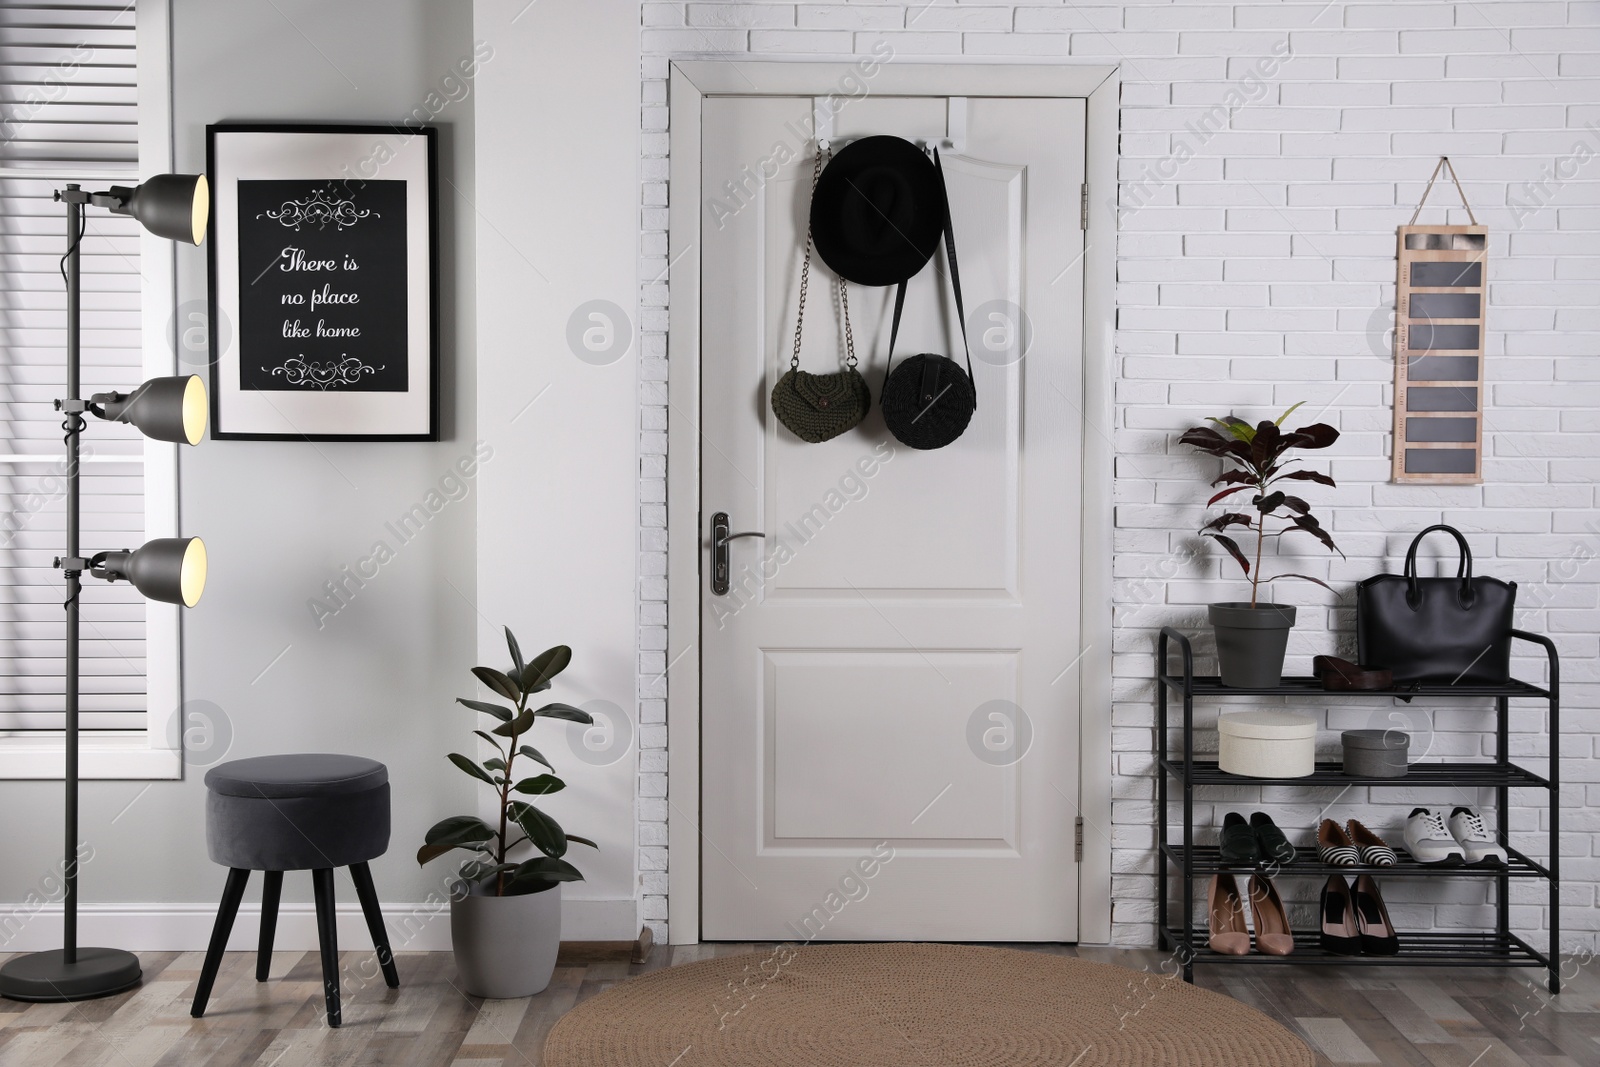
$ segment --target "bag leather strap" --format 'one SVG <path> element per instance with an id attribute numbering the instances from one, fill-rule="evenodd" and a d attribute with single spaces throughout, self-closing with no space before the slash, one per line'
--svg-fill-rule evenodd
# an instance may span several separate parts
<path id="1" fill-rule="evenodd" d="M 1468 542 L 1459 530 L 1445 524 L 1436 524 L 1425 529 L 1416 535 L 1407 552 L 1403 574 L 1408 584 L 1406 597 L 1408 605 L 1415 611 L 1421 603 L 1421 597 L 1416 570 L 1417 551 L 1423 538 L 1429 534 L 1438 531 L 1448 532 L 1456 540 L 1461 552 L 1457 576 L 1461 583 L 1457 595 L 1458 602 L 1464 610 L 1470 608 L 1476 596 L 1472 588 L 1472 558 Z"/>
<path id="2" fill-rule="evenodd" d="M 943 201 L 945 246 L 967 366 L 968 377 L 972 384 L 974 400 L 976 399 L 976 383 L 972 367 L 966 327 L 962 289 L 960 281 L 948 192 L 937 147 L 933 151 L 933 160 L 940 179 Z M 897 288 L 885 378 L 886 384 L 890 373 L 906 292 L 908 279 L 902 281 Z"/>

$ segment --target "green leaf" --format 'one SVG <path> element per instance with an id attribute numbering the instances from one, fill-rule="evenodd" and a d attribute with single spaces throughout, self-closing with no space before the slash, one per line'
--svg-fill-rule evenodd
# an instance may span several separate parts
<path id="1" fill-rule="evenodd" d="M 519 865 L 516 872 L 509 881 L 507 888 L 526 889 L 544 882 L 548 888 L 560 882 L 583 880 L 583 875 L 569 863 L 561 859 L 546 857 L 540 857 L 526 861 Z"/>
<path id="2" fill-rule="evenodd" d="M 530 709 L 524 709 L 513 721 L 500 725 L 493 730 L 494 734 L 514 739 L 531 727 L 535 718 L 535 713 Z"/>
<path id="3" fill-rule="evenodd" d="M 1294 404 L 1275 420 L 1275 425 L 1281 427 L 1287 417 L 1300 407 L 1304 405 L 1305 401 L 1301 401 Z"/>
<path id="4" fill-rule="evenodd" d="M 506 770 L 506 764 L 501 758 L 492 758 L 485 761 L 483 766 L 486 770 L 498 772 L 502 772 Z"/>
<path id="5" fill-rule="evenodd" d="M 472 668 L 472 673 L 488 688 L 502 696 L 514 702 L 521 700 L 521 695 L 515 682 L 502 672 L 488 667 L 478 666 Z"/>
<path id="6" fill-rule="evenodd" d="M 509 721 L 513 716 L 513 711 L 497 704 L 464 698 L 457 698 L 457 702 L 474 710 L 488 714 L 504 721 Z"/>
<path id="7" fill-rule="evenodd" d="M 1232 437 L 1247 444 L 1251 443 L 1256 432 L 1256 427 L 1232 414 L 1221 417 L 1209 417 L 1208 421 L 1214 422 L 1224 427 Z"/>
<path id="8" fill-rule="evenodd" d="M 487 771 L 465 756 L 457 753 L 449 753 L 448 758 L 453 764 L 466 773 L 491 785 L 497 784 Z"/>
<path id="9" fill-rule="evenodd" d="M 504 628 L 508 647 L 514 667 L 514 677 L 520 678 L 523 673 L 525 666 L 520 648 L 508 626 Z"/>
<path id="10" fill-rule="evenodd" d="M 510 812 L 513 818 L 537 848 L 548 856 L 560 857 L 566 852 L 567 840 L 563 830 L 555 820 L 530 804 L 515 800 L 510 806 Z"/>
<path id="11" fill-rule="evenodd" d="M 418 864 L 424 864 L 456 848 L 466 847 L 470 848 L 493 839 L 496 835 L 482 820 L 472 816 L 454 816 L 441 821 L 433 826 L 425 835 L 425 844 L 418 852 Z"/>
<path id="12" fill-rule="evenodd" d="M 538 762 L 553 771 L 553 765 L 537 750 L 527 745 L 523 745 L 519 747 L 518 752 L 523 755 Z"/>
<path id="13" fill-rule="evenodd" d="M 473 733 L 490 744 L 503 754 L 504 750 L 496 740 L 489 734 L 476 728 Z"/>
<path id="14" fill-rule="evenodd" d="M 566 836 L 569 844 L 574 842 L 586 845 L 597 850 L 599 847 L 595 842 L 589 839 L 570 834 Z"/>
<path id="15" fill-rule="evenodd" d="M 552 703 L 538 709 L 536 715 L 566 720 L 588 725 L 593 724 L 593 718 L 587 711 L 562 703 Z"/>
<path id="16" fill-rule="evenodd" d="M 542 691 L 548 687 L 551 680 L 568 666 L 572 655 L 570 647 L 563 645 L 558 645 L 541 653 L 531 661 L 521 675 L 521 680 L 525 691 L 530 692 Z"/>
<path id="17" fill-rule="evenodd" d="M 548 795 L 559 791 L 565 788 L 565 782 L 551 774 L 541 774 L 535 777 L 526 778 L 516 783 L 513 787 L 515 791 L 532 795 Z"/>

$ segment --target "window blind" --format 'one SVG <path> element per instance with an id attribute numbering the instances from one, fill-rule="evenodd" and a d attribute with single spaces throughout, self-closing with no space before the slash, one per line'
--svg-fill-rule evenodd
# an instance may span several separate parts
<path id="1" fill-rule="evenodd" d="M 126 4 L 28 4 L 0 0 L 0 414 L 5 436 L 0 449 L 0 736 L 37 736 L 63 728 L 65 587 L 52 561 L 65 547 L 65 473 L 61 418 L 51 405 L 65 390 L 65 287 L 58 263 L 66 249 L 65 212 L 51 194 L 70 180 L 91 188 L 137 182 L 138 156 L 134 5 Z M 139 239 L 136 221 L 90 208 L 82 245 L 82 373 L 84 393 L 130 388 L 141 380 Z M 123 733 L 145 729 L 145 606 L 127 584 L 93 581 L 82 592 L 81 723 L 86 731 Z M 82 544 L 84 553 L 136 547 L 143 542 L 143 447 L 137 431 L 92 419 L 83 439 Z"/>

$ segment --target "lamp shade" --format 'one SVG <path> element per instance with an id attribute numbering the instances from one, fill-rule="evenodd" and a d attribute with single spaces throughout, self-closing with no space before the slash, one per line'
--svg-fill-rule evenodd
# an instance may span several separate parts
<path id="1" fill-rule="evenodd" d="M 148 437 L 157 440 L 194 445 L 204 438 L 208 420 L 207 393 L 202 379 L 195 374 L 155 378 L 145 382 L 128 395 L 104 394 L 95 398 L 101 403 L 102 418 L 133 425 Z"/>
<path id="2" fill-rule="evenodd" d="M 104 553 L 98 569 L 110 580 L 125 579 L 148 599 L 190 607 L 198 603 L 204 588 L 207 569 L 207 553 L 202 539 L 194 538 L 155 538 L 136 550 Z"/>
<path id="3" fill-rule="evenodd" d="M 209 214 L 209 188 L 205 175 L 164 174 L 151 177 L 128 193 L 123 204 L 111 208 L 112 212 L 133 215 L 150 233 L 169 239 L 198 245 L 202 243 Z"/>

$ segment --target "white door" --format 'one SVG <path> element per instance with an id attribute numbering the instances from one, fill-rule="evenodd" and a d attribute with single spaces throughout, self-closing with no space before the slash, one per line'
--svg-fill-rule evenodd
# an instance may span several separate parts
<path id="1" fill-rule="evenodd" d="M 710 940 L 1075 940 L 1078 927 L 1074 849 L 1080 708 L 1077 695 L 1082 429 L 1080 186 L 1083 180 L 1086 111 L 1082 99 L 970 99 L 964 149 L 944 158 L 975 368 L 978 411 L 963 437 L 944 449 L 919 453 L 896 442 L 878 412 L 894 290 L 849 288 L 856 346 L 875 404 L 865 424 L 820 446 L 801 442 L 773 418 L 767 395 L 789 360 L 815 147 L 802 141 L 811 98 L 709 97 L 703 106 L 702 157 L 702 205 L 702 933 Z M 909 288 L 897 352 L 962 355 L 942 249 Z M 947 134 L 947 100 L 903 97 L 853 100 L 837 117 L 837 138 L 889 132 L 913 140 Z M 816 373 L 838 369 L 842 344 L 831 272 L 814 257 L 801 366 Z M 735 531 L 765 534 L 730 541 L 730 593 L 711 592 L 711 519 L 724 511 Z"/>

